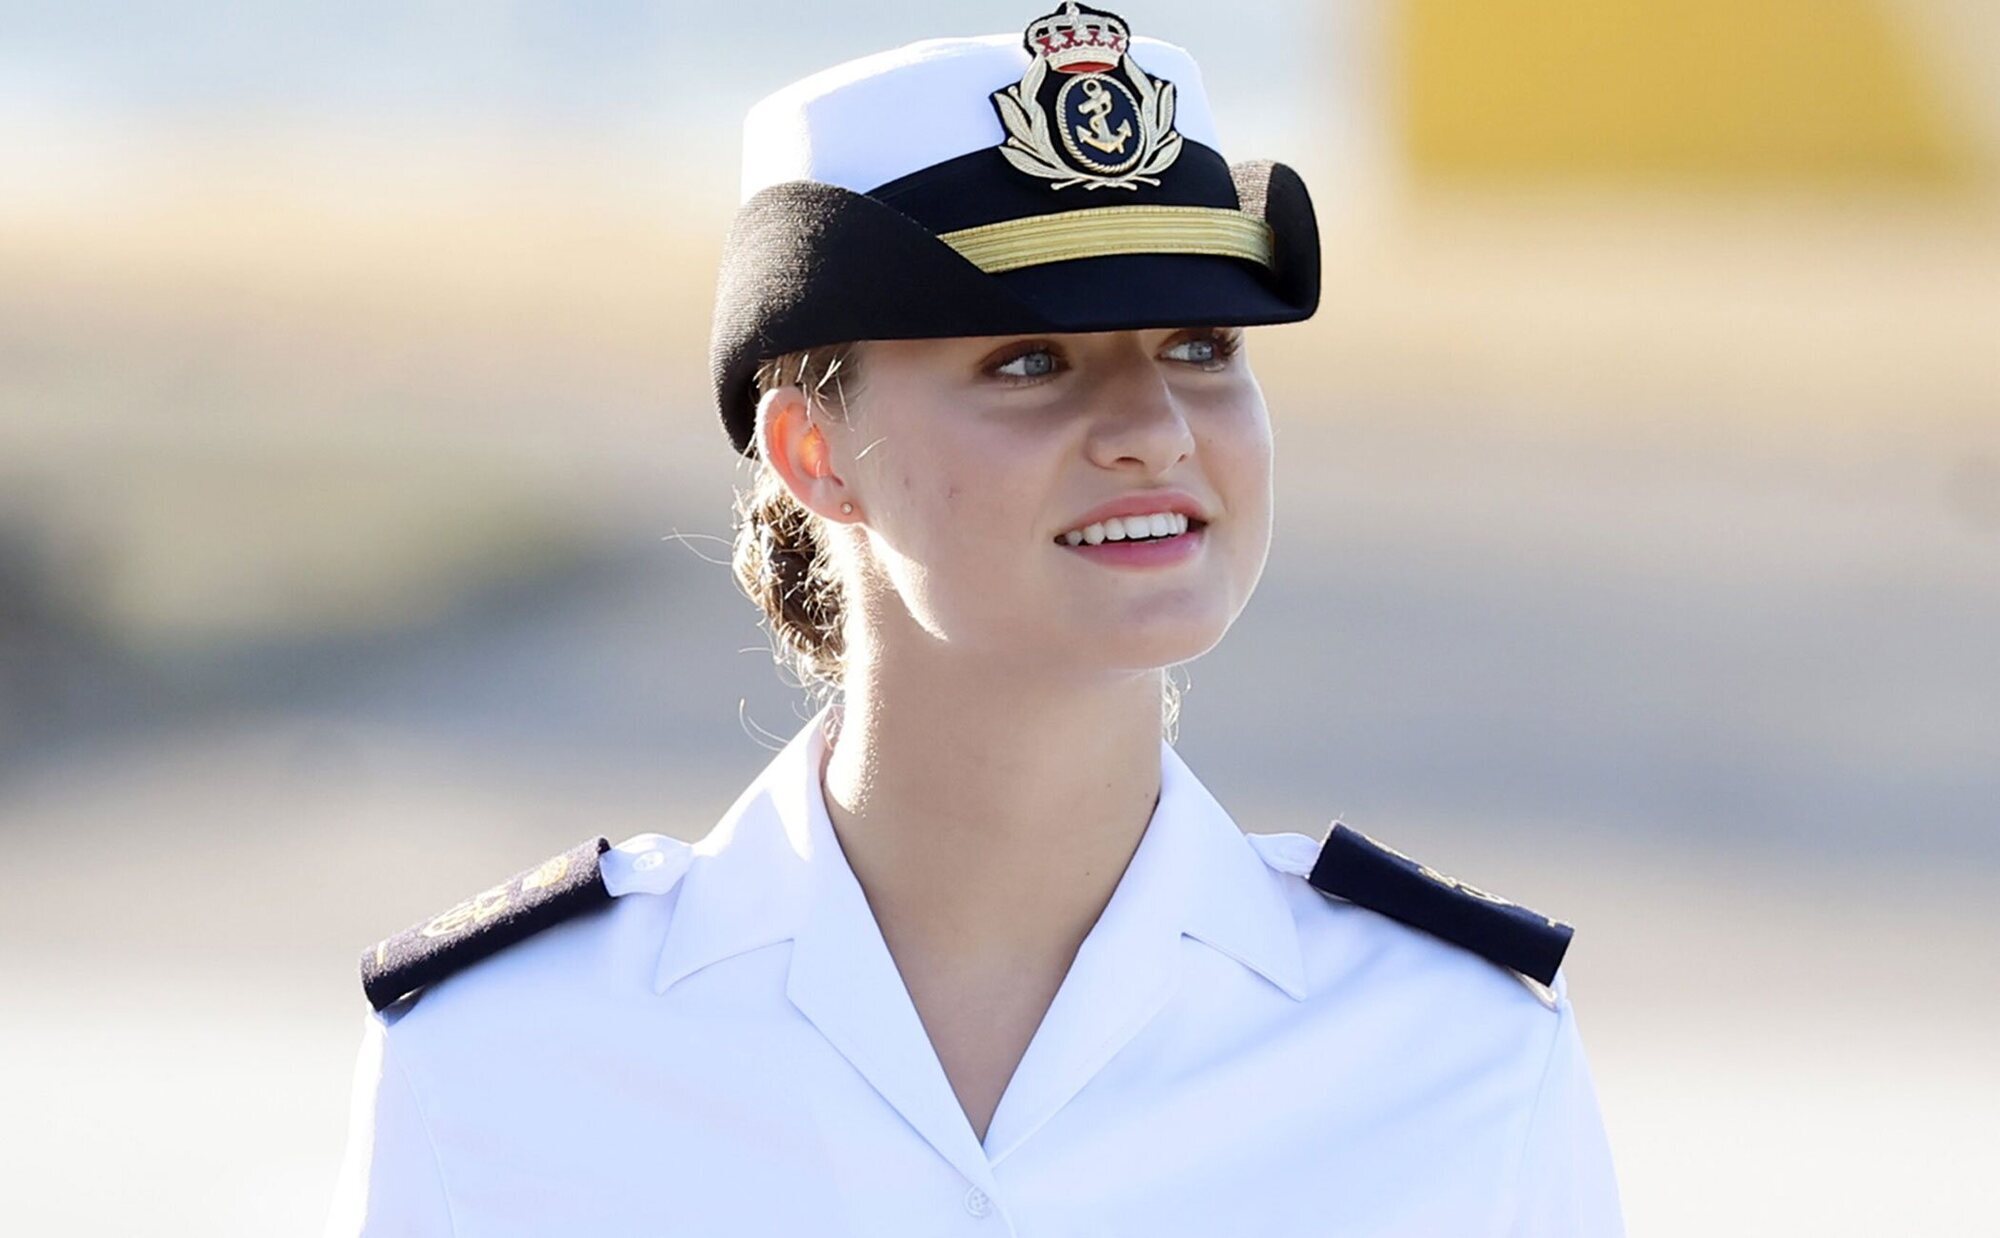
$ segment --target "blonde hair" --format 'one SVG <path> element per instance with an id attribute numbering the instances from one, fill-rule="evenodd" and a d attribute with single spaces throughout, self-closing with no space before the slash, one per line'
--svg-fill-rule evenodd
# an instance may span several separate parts
<path id="1" fill-rule="evenodd" d="M 790 493 L 779 474 L 760 454 L 755 458 L 756 475 L 748 489 L 737 491 L 732 569 L 738 585 L 762 613 L 774 641 L 774 657 L 814 696 L 827 694 L 840 687 L 845 649 L 843 635 L 844 597 L 819 519 Z M 762 362 L 753 376 L 757 398 L 784 386 L 800 386 L 814 410 L 828 410 L 827 391 L 831 388 L 843 417 L 857 377 L 857 346 L 849 343 L 792 353 Z"/>

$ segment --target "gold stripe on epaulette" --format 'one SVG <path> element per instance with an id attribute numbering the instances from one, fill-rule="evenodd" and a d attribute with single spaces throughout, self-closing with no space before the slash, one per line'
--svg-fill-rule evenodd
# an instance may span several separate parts
<path id="1" fill-rule="evenodd" d="M 1273 233 L 1267 222 L 1239 210 L 1194 206 L 1122 206 L 1090 208 L 1014 219 L 943 233 L 939 237 L 985 273 L 994 274 L 1057 261 L 1114 255 L 1190 253 L 1247 259 L 1269 268 L 1273 265 Z"/>

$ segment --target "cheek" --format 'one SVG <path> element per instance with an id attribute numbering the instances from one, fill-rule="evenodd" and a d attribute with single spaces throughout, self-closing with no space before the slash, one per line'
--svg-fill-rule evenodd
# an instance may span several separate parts
<path id="1" fill-rule="evenodd" d="M 951 523 L 960 537 L 975 541 L 985 537 L 1003 541 L 1024 527 L 1032 528 L 1038 517 L 1035 506 L 1047 489 L 1046 446 L 1004 422 L 986 419 L 969 412 L 960 415 L 956 424 L 931 436 L 920 456 L 911 460 L 907 483 L 912 489 L 913 506 L 922 509 L 935 521 Z"/>
<path id="2" fill-rule="evenodd" d="M 939 539 L 953 539 L 975 532 L 979 522 L 991 517 L 990 500 L 981 490 L 977 467 L 958 456 L 936 453 L 898 468 L 893 517 L 915 543 L 926 544 Z"/>
<path id="3" fill-rule="evenodd" d="M 1269 552 L 1273 526 L 1274 486 L 1274 447 L 1267 410 L 1260 397 L 1254 395 L 1217 409 L 1202 423 L 1208 428 L 1200 440 L 1205 473 L 1225 508 L 1231 527 L 1226 547 L 1237 589 L 1246 597 L 1259 578 Z"/>
<path id="4" fill-rule="evenodd" d="M 890 523 L 897 547 L 943 589 L 963 574 L 990 582 L 995 571 L 1014 571 L 1004 565 L 1009 556 L 1021 555 L 1025 538 L 1038 526 L 1037 489 L 1021 452 L 998 436 L 970 424 L 951 434 L 929 436 L 923 450 L 898 461 L 891 477 L 893 510 L 880 513 Z"/>
<path id="5" fill-rule="evenodd" d="M 1223 491 L 1223 498 L 1238 515 L 1249 515 L 1247 509 L 1268 504 L 1272 481 L 1274 447 L 1267 411 L 1261 399 L 1253 394 L 1214 407 L 1198 423 L 1204 428 L 1198 436 L 1210 482 Z"/>

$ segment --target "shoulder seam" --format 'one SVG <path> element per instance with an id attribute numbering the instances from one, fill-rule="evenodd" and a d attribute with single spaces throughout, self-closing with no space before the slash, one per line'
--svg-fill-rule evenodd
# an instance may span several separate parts
<path id="1" fill-rule="evenodd" d="M 1510 1181 L 1511 1203 L 1517 1208 L 1523 1194 L 1522 1185 L 1527 1169 L 1529 1155 L 1534 1145 L 1534 1137 L 1541 1123 L 1545 1103 L 1556 1060 L 1559 1054 L 1566 1022 L 1571 1018 L 1567 1001 L 1559 997 L 1555 1009 L 1558 1017 L 1551 1035 L 1544 1062 L 1538 1079 L 1530 1112 L 1522 1132 L 1521 1144 Z"/>
<path id="2" fill-rule="evenodd" d="M 442 1160 L 421 1096 L 399 1056 L 391 1050 L 389 1043 L 390 1026 L 385 1024 L 382 1032 L 384 1039 L 383 1054 L 385 1063 L 396 1071 L 398 1078 L 409 1097 L 412 1108 L 416 1115 L 428 1149 L 431 1153 L 435 1176 L 453 1236 L 458 1233 L 456 1214 Z"/>

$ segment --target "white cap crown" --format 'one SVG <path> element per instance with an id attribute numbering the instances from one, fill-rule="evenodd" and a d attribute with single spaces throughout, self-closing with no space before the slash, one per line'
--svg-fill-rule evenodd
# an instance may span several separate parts
<path id="1" fill-rule="evenodd" d="M 1008 138 L 989 96 L 1019 81 L 1031 61 L 1017 33 L 925 40 L 839 64 L 796 81 L 755 103 L 745 118 L 741 197 L 746 200 L 771 184 L 808 179 L 861 193 L 938 163 L 1001 144 Z M 1221 150 L 1196 62 L 1182 47 L 1142 36 L 1131 41 L 1131 58 L 1143 71 L 1176 84 L 1174 127 L 1188 139 Z"/>

